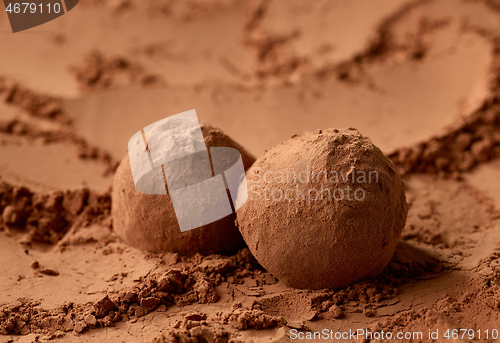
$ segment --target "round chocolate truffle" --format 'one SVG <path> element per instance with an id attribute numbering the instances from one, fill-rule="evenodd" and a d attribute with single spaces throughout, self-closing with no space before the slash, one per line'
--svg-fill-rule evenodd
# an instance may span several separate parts
<path id="1" fill-rule="evenodd" d="M 246 173 L 249 194 L 247 203 L 237 211 L 237 224 L 250 250 L 261 265 L 276 277 L 292 287 L 311 289 L 338 289 L 360 280 L 376 276 L 387 266 L 393 255 L 406 219 L 408 207 L 405 196 L 405 187 L 392 162 L 367 138 L 354 129 L 343 130 L 330 129 L 296 136 L 272 148 L 259 158 Z"/>
<path id="2" fill-rule="evenodd" d="M 152 252 L 176 252 L 180 254 L 189 256 L 198 253 L 205 254 L 220 253 L 225 254 L 234 252 L 246 245 L 235 225 L 236 216 L 234 213 L 219 220 L 197 228 L 181 232 L 170 194 L 145 194 L 138 191 L 135 186 L 130 165 L 129 154 L 127 153 L 119 164 L 114 177 L 112 192 L 112 214 L 114 231 L 125 241 L 132 246 Z M 251 166 L 255 159 L 238 144 L 220 130 L 209 125 L 201 123 L 201 129 L 207 148 L 214 147 L 228 147 L 237 149 L 240 153 L 245 171 Z"/>

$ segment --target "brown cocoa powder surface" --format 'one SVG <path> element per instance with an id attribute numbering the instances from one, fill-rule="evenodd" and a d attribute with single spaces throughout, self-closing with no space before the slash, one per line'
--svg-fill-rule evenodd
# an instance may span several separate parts
<path id="1" fill-rule="evenodd" d="M 488 22 L 488 15 L 498 18 L 499 8 L 495 1 L 468 3 L 455 0 L 450 6 L 459 5 L 448 17 L 465 19 L 474 32 L 490 41 L 493 56 L 487 97 L 478 107 L 439 133 L 432 132 L 426 141 L 407 147 L 400 147 L 388 155 L 405 176 L 410 207 L 407 225 L 391 263 L 378 278 L 358 283 L 336 292 L 329 290 L 301 291 L 286 287 L 259 266 L 246 248 L 232 256 L 211 255 L 186 258 L 175 254 L 154 255 L 132 250 L 114 236 L 109 215 L 110 196 L 85 189 L 46 193 L 34 191 L 20 185 L 1 184 L 2 242 L 12 250 L 39 257 L 28 264 L 20 258 L 16 268 L 5 268 L 13 275 L 20 271 L 14 288 L 2 292 L 20 299 L 2 298 L 0 309 L 0 333 L 10 341 L 24 336 L 31 341 L 50 339 L 63 341 L 112 339 L 166 342 L 246 342 L 269 338 L 284 339 L 291 328 L 305 331 L 362 327 L 377 331 L 426 331 L 433 328 L 493 328 L 500 323 L 499 288 L 498 280 L 500 251 L 498 194 L 482 182 L 484 174 L 494 180 L 499 153 L 499 71 L 498 28 Z M 251 72 L 243 72 L 226 61 L 239 83 L 249 87 L 248 77 L 258 79 L 256 88 L 276 83 L 293 84 L 312 75 L 321 79 L 335 77 L 347 84 L 370 84 L 369 65 L 391 65 L 399 60 L 417 64 L 427 59 L 440 28 L 450 25 L 442 20 L 443 2 L 421 1 L 409 2 L 389 8 L 377 28 L 372 44 L 340 62 L 322 62 L 321 53 L 308 53 L 309 46 L 300 44 L 311 23 L 297 23 L 299 33 L 269 33 L 269 21 L 281 6 L 278 1 L 254 2 L 245 23 L 246 45 L 255 52 L 257 62 Z M 83 140 L 60 106 L 60 98 L 2 77 L 0 95 L 3 103 L 18 108 L 31 117 L 57 123 L 58 128 L 48 133 L 23 116 L 1 123 L 2 133 L 34 139 L 42 137 L 45 144 L 60 141 L 84 147 L 84 155 L 116 167 L 115 160 L 102 149 Z M 76 294 L 61 294 L 59 303 L 48 304 L 44 297 L 16 292 L 30 283 L 35 291 L 44 287 L 57 291 L 58 280 L 78 277 L 70 267 L 55 263 L 65 257 L 84 260 L 86 277 L 95 280 L 105 279 L 105 286 L 87 290 L 91 301 Z M 100 63 L 86 62 L 76 69 L 86 84 L 96 70 L 113 84 L 123 75 L 134 81 L 129 70 L 107 72 L 103 66 L 114 62 L 101 56 Z M 140 5 L 127 1 L 116 2 L 97 1 L 83 5 L 88 10 L 112 7 L 116 17 L 125 17 Z M 413 40 L 399 41 L 396 34 L 401 24 L 414 17 L 427 21 L 416 26 L 418 32 Z M 208 18 L 222 9 L 231 9 L 234 4 L 218 2 L 213 6 L 187 10 L 198 14 L 181 18 Z M 173 15 L 167 0 L 156 6 L 163 9 L 154 15 Z M 489 15 L 462 14 L 470 4 L 479 14 L 486 9 Z M 77 65 L 95 49 L 87 49 L 82 57 L 74 58 L 70 64 Z M 111 271 L 90 272 L 102 264 L 109 264 Z M 115 261 L 115 257 L 128 261 L 126 266 Z M 125 55 L 111 51 L 103 56 Z M 478 18 L 484 18 L 484 26 L 478 25 Z M 129 263 L 131 259 L 141 260 L 136 265 Z M 156 70 L 145 67 L 147 71 L 156 74 Z M 334 51 L 326 46 L 322 51 Z"/>
<path id="2" fill-rule="evenodd" d="M 51 310 L 42 308 L 39 302 L 21 298 L 17 304 L 2 306 L 0 313 L 1 321 L 0 329 L 2 334 L 26 334 L 33 333 L 46 336 L 61 335 L 65 332 L 82 333 L 88 329 L 111 326 L 122 319 L 131 320 L 159 309 L 163 311 L 172 306 L 182 307 L 192 304 L 207 304 L 216 302 L 221 298 L 215 288 L 223 283 L 227 285 L 239 285 L 251 282 L 255 288 L 275 285 L 277 280 L 264 270 L 255 260 L 248 249 L 243 249 L 238 254 L 226 257 L 215 255 L 204 257 L 200 255 L 190 258 L 185 258 L 175 255 L 174 258 L 180 266 L 168 269 L 165 273 L 141 278 L 135 287 L 105 296 L 95 303 L 81 304 L 68 303 Z M 373 280 L 359 283 L 336 292 L 326 290 L 296 292 L 291 289 L 279 294 L 258 298 L 246 308 L 239 302 L 235 302 L 231 310 L 219 312 L 214 316 L 208 318 L 206 326 L 212 331 L 217 323 L 229 325 L 238 330 L 255 329 L 263 329 L 284 325 L 289 320 L 312 320 L 318 318 L 329 318 L 331 306 L 349 307 L 352 312 L 365 312 L 383 306 L 384 300 L 394 298 L 398 293 L 397 287 L 416 280 L 421 276 L 438 275 L 443 269 L 443 265 L 438 261 L 423 254 L 419 250 L 401 242 L 392 261 L 382 275 Z M 56 277 L 58 273 L 44 268 L 40 273 Z M 164 257 L 149 255 L 161 265 L 165 263 Z M 31 267 L 37 269 L 42 268 L 37 263 Z M 183 327 L 192 328 L 184 322 Z"/>

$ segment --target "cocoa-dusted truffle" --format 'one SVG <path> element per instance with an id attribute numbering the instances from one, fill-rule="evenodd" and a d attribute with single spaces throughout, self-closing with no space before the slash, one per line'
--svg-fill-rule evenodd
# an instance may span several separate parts
<path id="1" fill-rule="evenodd" d="M 138 191 L 135 187 L 130 165 L 129 154 L 127 153 L 118 167 L 113 181 L 112 200 L 112 212 L 114 231 L 125 241 L 131 245 L 152 252 L 177 252 L 183 255 L 222 253 L 230 253 L 236 251 L 244 246 L 244 242 L 234 223 L 236 218 L 234 213 L 224 218 L 201 227 L 183 232 L 181 232 L 170 196 L 166 194 L 144 194 Z M 209 125 L 201 123 L 201 130 L 207 147 L 231 147 L 239 150 L 245 170 L 251 166 L 255 159 L 238 144 L 220 130 Z"/>
<path id="2" fill-rule="evenodd" d="M 249 198 L 246 204 L 237 211 L 237 224 L 250 250 L 262 266 L 275 276 L 290 286 L 299 288 L 316 289 L 328 288 L 338 289 L 360 280 L 373 277 L 380 273 L 391 260 L 406 219 L 408 207 L 405 196 L 404 185 L 391 161 L 367 138 L 354 129 L 343 130 L 329 129 L 294 137 L 272 148 L 259 158 L 247 172 Z"/>

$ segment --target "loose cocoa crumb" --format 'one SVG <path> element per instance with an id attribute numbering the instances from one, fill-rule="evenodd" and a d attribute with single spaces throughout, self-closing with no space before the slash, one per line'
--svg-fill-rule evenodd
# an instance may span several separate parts
<path id="1" fill-rule="evenodd" d="M 39 273 L 44 274 L 42 275 L 54 276 L 58 276 L 59 274 L 59 272 L 53 269 L 47 268 L 41 268 L 40 270 L 39 268 Z"/>

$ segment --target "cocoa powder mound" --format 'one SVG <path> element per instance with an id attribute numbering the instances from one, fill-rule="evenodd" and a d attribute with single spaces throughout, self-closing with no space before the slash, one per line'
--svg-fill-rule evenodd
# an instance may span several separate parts
<path id="1" fill-rule="evenodd" d="M 1 216 L 0 229 L 10 232 L 20 232 L 26 234 L 22 242 L 28 244 L 32 242 L 55 244 L 60 241 L 73 225 L 78 226 L 87 226 L 93 223 L 102 223 L 110 227 L 110 220 L 111 202 L 110 193 L 98 194 L 86 188 L 76 190 L 56 191 L 45 193 L 35 193 L 24 187 L 14 187 L 0 179 L 0 210 Z"/>
<path id="2" fill-rule="evenodd" d="M 158 86 L 165 85 L 159 76 L 148 73 L 144 68 L 124 57 L 106 57 L 100 52 L 96 50 L 89 52 L 80 66 L 71 68 L 82 91 L 92 91 L 108 89 L 124 85 L 117 81 L 123 79 L 123 75 L 127 78 L 126 85 L 153 86 Z"/>
<path id="3" fill-rule="evenodd" d="M 493 46 L 495 56 L 491 70 L 491 78 L 490 87 L 491 94 L 479 109 L 466 117 L 461 119 L 455 124 L 447 129 L 445 133 L 431 137 L 425 141 L 415 145 L 398 149 L 389 155 L 401 174 L 423 173 L 447 175 L 457 175 L 471 170 L 477 165 L 500 157 L 500 38 L 490 39 Z"/>
<path id="4" fill-rule="evenodd" d="M 363 312 L 369 310 L 374 311 L 379 307 L 384 305 L 383 301 L 396 297 L 399 293 L 398 288 L 406 284 L 430 275 L 438 275 L 445 269 L 442 263 L 438 260 L 428 255 L 422 251 L 404 242 L 399 242 L 394 255 L 387 267 L 380 275 L 371 280 L 367 280 L 356 283 L 338 291 L 327 291 L 323 293 L 314 294 L 311 298 L 311 307 L 317 311 L 317 318 L 335 319 L 335 315 L 347 308 L 352 312 Z"/>
<path id="5" fill-rule="evenodd" d="M 342 130 L 330 129 L 297 136 L 269 150 L 259 158 L 247 173 L 250 193 L 248 202 L 237 211 L 237 224 L 247 244 L 255 257 L 264 268 L 291 287 L 315 289 L 328 288 L 339 289 L 360 280 L 377 276 L 390 262 L 405 223 L 408 207 L 405 198 L 404 184 L 399 177 L 392 162 L 367 138 L 354 129 Z M 349 199 L 349 189 L 360 197 Z M 369 173 L 377 175 L 376 179 L 368 180 Z"/>
<path id="6" fill-rule="evenodd" d="M 213 324 L 209 325 L 203 320 L 185 320 L 174 328 L 170 328 L 160 335 L 152 340 L 151 343 L 170 343 L 193 342 L 204 342 L 227 343 L 232 336 L 235 336 L 229 332 L 221 325 L 216 326 Z"/>
<path id="7" fill-rule="evenodd" d="M 217 221 L 195 229 L 181 232 L 170 196 L 166 195 L 143 194 L 136 189 L 132 175 L 129 157 L 127 153 L 121 162 L 114 177 L 112 195 L 113 201 L 112 212 L 115 232 L 130 245 L 152 252 L 175 252 L 185 255 L 221 253 L 234 253 L 244 246 L 243 240 L 234 223 L 236 217 L 234 213 Z M 244 167 L 250 167 L 255 159 L 238 144 L 220 130 L 206 124 L 200 124 L 207 147 L 232 147 L 240 151 Z"/>
<path id="8" fill-rule="evenodd" d="M 12 135 L 25 137 L 29 139 L 35 139 L 40 141 L 45 144 L 57 142 L 73 144 L 77 150 L 78 156 L 83 159 L 89 159 L 102 161 L 106 168 L 103 174 L 113 173 L 117 169 L 118 162 L 110 153 L 99 147 L 94 146 L 85 140 L 82 135 L 76 132 L 72 122 L 65 111 L 62 98 L 35 91 L 14 81 L 0 77 L 0 100 L 6 104 L 12 106 L 22 109 L 29 115 L 28 118 L 18 116 L 5 120 L 0 118 L 0 132 Z M 39 127 L 30 120 L 30 117 L 38 117 L 58 124 L 58 127 L 54 129 L 43 129 Z"/>
<path id="9" fill-rule="evenodd" d="M 111 326 L 122 318 L 120 313 L 115 311 L 115 304 L 106 296 L 102 300 L 95 304 L 87 304 L 83 305 L 68 303 L 57 308 L 48 310 L 41 308 L 39 303 L 25 299 L 20 299 L 17 304 L 9 305 L 0 307 L 0 334 L 7 335 L 17 334 L 26 335 L 30 333 L 45 334 L 54 335 L 59 337 L 63 336 L 65 332 L 73 332 L 79 334 L 84 332 L 90 328 L 106 327 Z"/>
<path id="10" fill-rule="evenodd" d="M 480 261 L 473 269 L 474 274 L 465 282 L 466 286 L 455 293 L 448 293 L 433 304 L 419 309 L 412 308 L 398 313 L 388 318 L 382 322 L 380 321 L 373 324 L 368 328 L 371 332 L 390 332 L 394 333 L 404 331 L 433 330 L 437 329 L 444 331 L 448 329 L 452 330 L 459 327 L 467 327 L 476 330 L 483 330 L 485 323 L 497 323 L 500 319 L 500 304 L 498 300 L 500 293 L 500 286 L 498 282 L 498 275 L 500 268 L 500 246 Z M 480 340 L 488 340 L 482 335 Z M 473 316 L 466 315 L 473 312 Z M 468 337 L 471 341 L 472 337 Z"/>
<path id="11" fill-rule="evenodd" d="M 8 80 L 0 76 L 0 100 L 8 104 L 11 104 L 19 107 L 25 110 L 35 116 L 54 119 L 62 116 L 62 103 L 60 99 L 56 97 L 42 94 L 33 91 L 28 88 L 23 86 L 18 83 Z"/>
<path id="12" fill-rule="evenodd" d="M 239 330 L 256 329 L 258 330 L 271 328 L 282 325 L 286 324 L 286 320 L 280 316 L 271 316 L 266 314 L 261 310 L 253 309 L 255 310 L 250 310 L 239 308 L 237 308 L 232 311 L 219 313 L 217 319 L 223 324 L 229 324 L 235 328 Z"/>
<path id="13" fill-rule="evenodd" d="M 70 124 L 66 123 L 58 130 L 48 130 L 40 129 L 26 120 L 22 120 L 18 118 L 14 118 L 6 120 L 0 120 L 0 133 L 24 137 L 32 141 L 37 141 L 43 144 L 58 143 L 66 143 L 73 144 L 76 148 L 78 157 L 82 159 L 101 161 L 105 167 L 103 175 L 108 175 L 114 172 L 118 165 L 118 161 L 108 152 L 90 144 L 84 139 L 80 135 L 76 134 Z"/>
<path id="14" fill-rule="evenodd" d="M 233 308 L 229 311 L 218 312 L 215 317 L 211 321 L 207 321 L 206 315 L 197 313 L 186 315 L 183 321 L 179 321 L 171 328 L 164 333 L 152 340 L 152 343 L 161 343 L 200 342 L 210 342 L 225 343 L 231 340 L 231 342 L 239 342 L 234 338 L 238 335 L 227 330 L 227 326 L 231 326 L 234 330 L 258 330 L 275 328 L 286 324 L 284 317 L 268 315 L 257 309 L 252 310 L 243 308 L 240 303 L 234 303 Z"/>
<path id="15" fill-rule="evenodd" d="M 234 255 L 227 257 L 216 255 L 204 257 L 199 254 L 193 257 L 180 257 L 179 262 L 185 266 L 173 267 L 163 273 L 149 275 L 141 278 L 136 286 L 130 289 L 113 294 L 106 295 L 99 302 L 84 304 L 67 304 L 54 309 L 48 310 L 41 308 L 40 303 L 25 299 L 21 299 L 19 303 L 0 306 L 0 334 L 27 334 L 31 333 L 50 334 L 62 333 L 71 331 L 78 334 L 92 328 L 98 328 L 111 326 L 124 317 L 141 317 L 162 307 L 164 309 L 174 305 L 182 307 L 192 304 L 204 304 L 217 302 L 221 296 L 216 292 L 215 287 L 228 280 L 241 280 L 246 277 L 259 277 L 263 271 L 246 247 Z M 194 317 L 190 317 L 189 321 L 196 321 Z M 252 323 L 249 316 L 248 321 Z"/>
<path id="16" fill-rule="evenodd" d="M 441 136 L 436 136 L 426 141 L 411 147 L 401 148 L 389 155 L 401 174 L 424 173 L 430 174 L 457 175 L 471 170 L 479 164 L 491 160 L 500 156 L 500 111 L 499 98 L 495 97 L 484 105 L 479 111 L 464 119 L 462 123 Z"/>
<path id="17" fill-rule="evenodd" d="M 90 329 L 108 327 L 123 319 L 132 320 L 157 310 L 163 311 L 174 305 L 182 307 L 192 304 L 204 304 L 217 302 L 221 296 L 215 288 L 223 283 L 243 283 L 245 279 L 255 279 L 259 285 L 266 284 L 265 272 L 246 247 L 234 255 L 228 257 L 219 255 L 186 257 L 179 257 L 176 265 L 163 272 L 157 272 L 140 278 L 136 286 L 105 296 L 95 303 L 79 304 L 66 304 L 53 309 L 45 309 L 37 302 L 22 298 L 18 303 L 0 306 L 0 334 L 46 334 L 60 337 L 69 332 L 80 334 Z M 236 301 L 230 311 L 221 311 L 208 319 L 205 314 L 191 313 L 164 334 L 156 339 L 160 342 L 178 342 L 185 338 L 200 337 L 231 338 L 231 334 L 226 330 L 228 325 L 237 330 L 262 329 L 285 325 L 288 321 L 298 317 L 308 320 L 319 318 L 341 318 L 345 313 L 362 312 L 368 315 L 375 315 L 377 307 L 384 306 L 384 300 L 393 298 L 399 293 L 397 288 L 422 276 L 441 272 L 443 267 L 440 262 L 421 251 L 405 243 L 400 243 L 390 264 L 382 274 L 373 280 L 357 283 L 337 292 L 328 290 L 310 291 L 291 290 L 256 299 L 250 307 L 244 307 Z M 162 256 L 153 257 L 161 266 Z M 290 325 L 296 325 L 291 321 Z"/>

